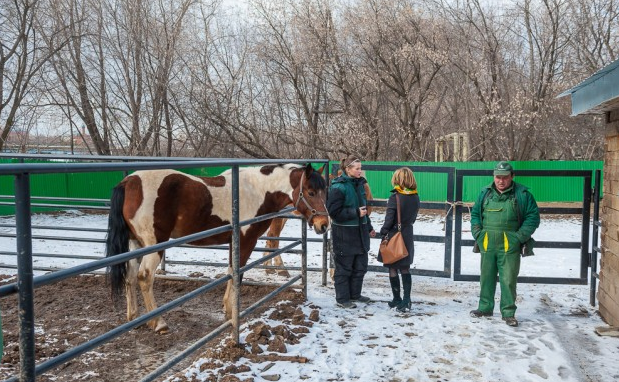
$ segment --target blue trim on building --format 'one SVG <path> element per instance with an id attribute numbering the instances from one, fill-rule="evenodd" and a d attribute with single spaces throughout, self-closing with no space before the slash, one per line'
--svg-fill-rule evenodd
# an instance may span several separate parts
<path id="1" fill-rule="evenodd" d="M 585 113 L 609 101 L 614 100 L 619 98 L 619 61 L 618 59 L 600 70 L 576 86 L 559 94 L 557 98 L 571 95 L 572 109 L 572 116 L 574 116 Z"/>

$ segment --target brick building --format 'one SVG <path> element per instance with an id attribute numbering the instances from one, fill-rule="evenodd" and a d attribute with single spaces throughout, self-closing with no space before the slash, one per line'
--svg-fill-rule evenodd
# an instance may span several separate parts
<path id="1" fill-rule="evenodd" d="M 570 95 L 572 104 L 572 116 L 587 114 L 594 114 L 603 115 L 605 122 L 605 147 L 603 173 L 603 199 L 600 212 L 601 228 L 601 256 L 597 296 L 600 314 L 609 325 L 619 327 L 619 59 L 594 74 L 583 82 L 559 95 L 559 97 Z"/>

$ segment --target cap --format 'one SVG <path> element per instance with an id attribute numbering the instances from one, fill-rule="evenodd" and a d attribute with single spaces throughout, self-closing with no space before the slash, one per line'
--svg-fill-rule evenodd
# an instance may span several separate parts
<path id="1" fill-rule="evenodd" d="M 513 167 L 509 163 L 505 161 L 500 161 L 502 162 L 497 163 L 494 169 L 494 171 L 493 175 L 497 176 L 498 175 L 502 176 L 507 175 L 509 175 L 513 173 Z"/>

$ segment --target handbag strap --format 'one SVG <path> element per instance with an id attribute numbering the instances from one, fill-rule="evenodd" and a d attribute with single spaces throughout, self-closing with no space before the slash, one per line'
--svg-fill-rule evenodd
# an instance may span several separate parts
<path id="1" fill-rule="evenodd" d="M 399 232 L 401 231 L 401 220 L 400 209 L 400 205 L 399 194 L 396 193 L 396 206 L 398 223 L 397 227 Z"/>

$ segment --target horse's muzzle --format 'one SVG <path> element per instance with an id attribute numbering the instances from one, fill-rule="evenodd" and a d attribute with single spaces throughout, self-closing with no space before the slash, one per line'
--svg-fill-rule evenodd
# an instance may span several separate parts
<path id="1" fill-rule="evenodd" d="M 313 226 L 316 233 L 317 234 L 322 234 L 326 233 L 329 227 L 328 221 L 327 223 L 321 223 L 323 222 L 315 224 Z"/>

